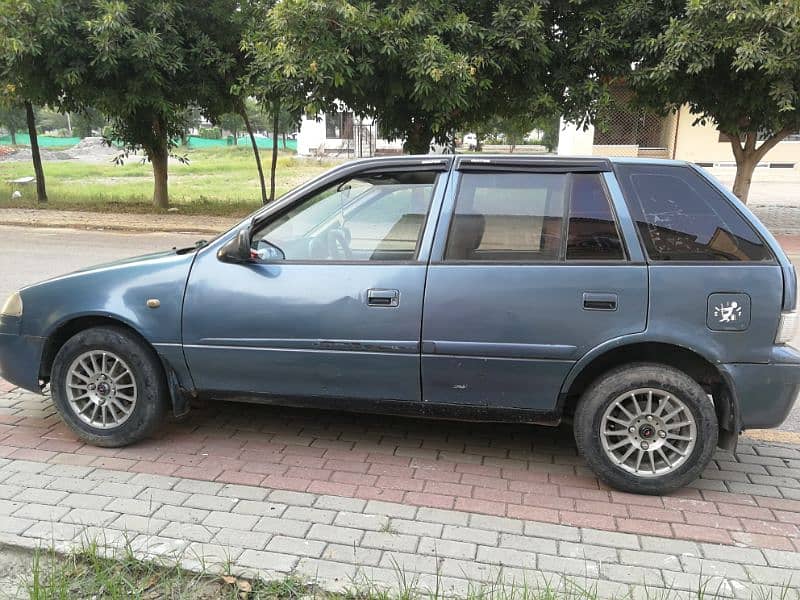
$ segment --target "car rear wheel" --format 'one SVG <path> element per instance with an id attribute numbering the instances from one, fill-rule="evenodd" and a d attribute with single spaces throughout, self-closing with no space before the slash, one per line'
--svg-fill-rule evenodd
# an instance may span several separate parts
<path id="1" fill-rule="evenodd" d="M 699 476 L 711 459 L 717 443 L 718 427 L 713 404 L 699 384 L 682 371 L 664 365 L 652 364 L 636 364 L 616 369 L 600 377 L 582 396 L 576 409 L 574 431 L 578 449 L 601 480 L 620 490 L 644 494 L 664 494 L 684 486 Z"/>
<path id="2" fill-rule="evenodd" d="M 115 447 L 127 445 L 145 438 L 162 422 L 168 403 L 168 394 L 161 365 L 153 350 L 135 335 L 122 328 L 110 327 L 97 327 L 80 332 L 68 340 L 56 355 L 51 374 L 51 389 L 54 402 L 63 419 L 80 438 L 89 443 L 100 446 Z"/>

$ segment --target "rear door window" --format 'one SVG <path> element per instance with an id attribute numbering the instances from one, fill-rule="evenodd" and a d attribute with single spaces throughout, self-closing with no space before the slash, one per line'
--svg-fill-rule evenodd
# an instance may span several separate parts
<path id="1" fill-rule="evenodd" d="M 461 178 L 454 217 L 445 253 L 445 260 L 536 262 L 559 260 L 567 183 L 567 174 L 535 173 L 465 173 Z"/>
<path id="2" fill-rule="evenodd" d="M 587 173 L 577 173 L 572 175 L 570 209 L 566 254 L 567 260 L 621 260 L 625 258 L 624 250 L 609 200 L 599 174 Z"/>
<path id="3" fill-rule="evenodd" d="M 466 173 L 462 176 L 456 202 L 456 207 L 444 258 L 449 261 L 541 262 L 559 262 L 566 261 L 625 260 L 625 254 L 614 216 L 600 175 L 596 173 Z M 569 219 L 565 227 L 565 215 Z"/>
<path id="4" fill-rule="evenodd" d="M 728 200 L 705 179 L 691 168 L 678 166 L 619 164 L 614 168 L 648 255 L 654 261 L 700 261 L 705 262 L 738 261 L 771 261 L 773 256 L 758 234 Z"/>

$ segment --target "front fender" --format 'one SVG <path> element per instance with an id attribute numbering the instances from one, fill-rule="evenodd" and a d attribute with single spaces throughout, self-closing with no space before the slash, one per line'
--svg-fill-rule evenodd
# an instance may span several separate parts
<path id="1" fill-rule="evenodd" d="M 181 343 L 181 311 L 186 282 L 195 253 L 180 255 L 172 252 L 144 258 L 138 261 L 112 265 L 62 276 L 21 290 L 24 312 L 22 320 L 22 334 L 47 338 L 68 322 L 82 317 L 99 316 L 110 318 L 124 323 L 138 332 L 151 344 L 166 343 Z M 148 307 L 148 300 L 158 300 L 158 308 Z"/>

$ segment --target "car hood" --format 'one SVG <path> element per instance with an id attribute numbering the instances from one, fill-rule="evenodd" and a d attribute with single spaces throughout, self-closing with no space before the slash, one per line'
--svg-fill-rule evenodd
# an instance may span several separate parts
<path id="1" fill-rule="evenodd" d="M 166 257 L 178 255 L 180 251 L 176 249 L 171 250 L 155 252 L 116 260 L 89 266 L 67 273 L 69 275 L 84 273 L 135 264 L 153 262 Z"/>
<path id="2" fill-rule="evenodd" d="M 60 276 L 23 288 L 20 292 L 23 303 L 23 332 L 35 336 L 45 336 L 65 322 L 75 318 L 94 316 L 112 319 L 131 326 L 150 341 L 176 342 L 180 340 L 180 316 L 186 282 L 197 253 L 194 249 L 161 252 L 110 262 Z M 152 300 L 158 300 L 157 311 L 150 308 L 147 303 Z"/>
<path id="3" fill-rule="evenodd" d="M 30 289 L 65 279 L 121 269 L 160 264 L 166 259 L 182 257 L 179 262 L 186 262 L 191 263 L 196 252 L 196 248 L 189 248 L 181 249 L 173 248 L 173 249 L 129 257 L 84 267 L 45 279 L 22 288 L 23 292 Z"/>

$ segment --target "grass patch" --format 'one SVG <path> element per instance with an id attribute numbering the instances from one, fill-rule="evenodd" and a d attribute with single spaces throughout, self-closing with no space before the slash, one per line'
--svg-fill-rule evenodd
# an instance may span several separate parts
<path id="1" fill-rule="evenodd" d="M 51 550 L 33 553 L 30 573 L 23 584 L 30 600 L 65 600 L 77 598 L 143 600 L 296 600 L 302 596 L 309 596 L 315 593 L 314 588 L 292 577 L 277 581 L 250 580 L 233 576 L 191 572 L 177 566 L 175 561 L 147 561 L 136 558 L 129 545 L 115 556 L 109 556 L 95 543 L 63 556 Z"/>
<path id="2" fill-rule="evenodd" d="M 214 574 L 208 571 L 198 573 L 181 569 L 175 557 L 149 561 L 137 558 L 128 543 L 119 551 L 107 550 L 95 543 L 90 543 L 63 556 L 53 550 L 33 552 L 30 571 L 24 579 L 24 589 L 32 600 L 63 600 L 75 598 L 148 600 L 177 600 L 182 599 L 213 600 L 449 600 L 455 598 L 462 600 L 598 600 L 602 598 L 593 582 L 582 583 L 580 579 L 557 576 L 555 580 L 532 585 L 527 583 L 507 582 L 500 571 L 494 582 L 469 585 L 466 591 L 456 596 L 445 590 L 444 579 L 435 575 L 432 587 L 421 587 L 418 576 L 409 576 L 395 563 L 395 582 L 390 585 L 373 583 L 363 574 L 344 584 L 342 591 L 331 592 L 293 576 L 275 580 L 247 579 L 230 575 L 231 565 L 221 565 Z M 669 589 L 640 589 L 634 597 L 645 600 L 675 600 L 689 598 L 696 600 L 712 600 L 729 597 L 712 580 L 701 576 L 700 588 L 693 592 L 680 592 Z M 755 585 L 750 595 L 751 600 L 799 600 L 800 592 L 796 587 L 788 584 L 781 588 L 767 588 Z M 631 595 L 615 596 L 613 600 L 632 600 Z"/>
<path id="3" fill-rule="evenodd" d="M 49 201 L 46 206 L 38 205 L 35 199 L 35 188 L 29 185 L 22 188 L 23 198 L 11 201 L 10 188 L 4 185 L 0 194 L 0 208 L 39 208 L 130 213 L 148 213 L 161 212 L 152 205 L 153 180 L 151 164 L 142 162 L 139 157 L 132 156 L 120 167 L 109 161 L 98 163 L 78 161 L 46 161 L 44 165 Z M 190 160 L 189 164 L 170 163 L 170 197 L 172 206 L 178 208 L 181 214 L 232 216 L 245 216 L 260 205 L 260 191 L 255 160 L 250 147 L 228 147 L 215 149 L 179 150 L 177 154 L 186 154 Z M 289 154 L 280 154 L 276 175 L 277 193 L 282 194 L 339 163 L 332 161 L 318 161 L 299 158 Z M 32 175 L 33 169 L 29 161 L 16 162 L 0 161 L 0 182 Z M 267 179 L 269 166 L 268 156 L 261 156 L 264 161 Z"/>

